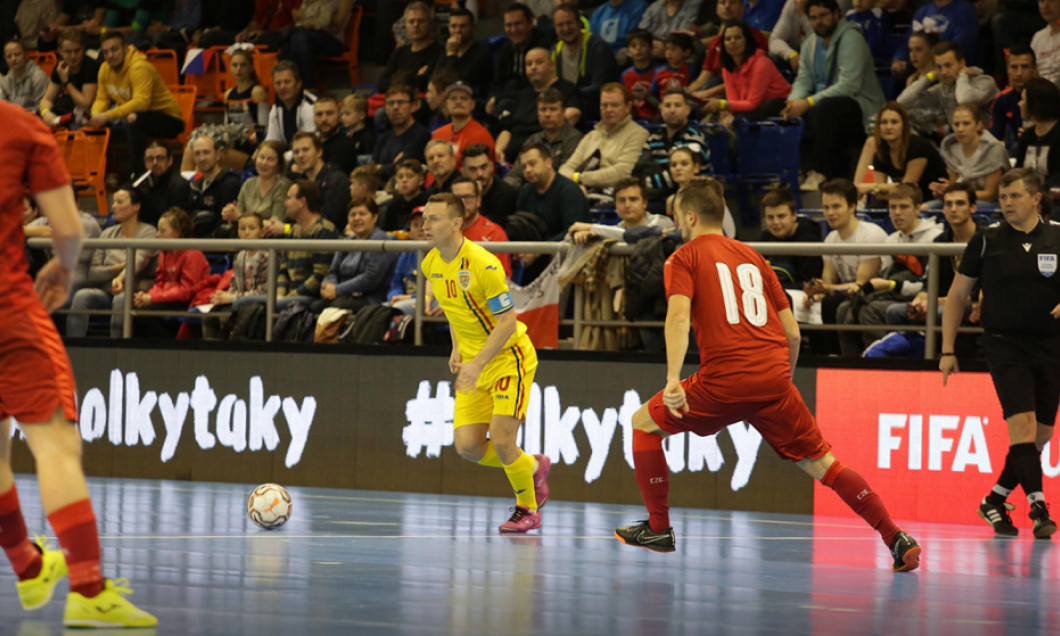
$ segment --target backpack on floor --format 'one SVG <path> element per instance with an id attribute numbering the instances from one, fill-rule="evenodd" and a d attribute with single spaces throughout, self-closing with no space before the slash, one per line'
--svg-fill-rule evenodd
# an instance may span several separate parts
<path id="1" fill-rule="evenodd" d="M 384 305 L 369 305 L 359 310 L 354 317 L 352 324 L 340 335 L 340 341 L 349 344 L 375 344 L 382 343 L 387 332 L 390 327 L 394 317 L 401 314 L 400 310 Z"/>
<path id="2" fill-rule="evenodd" d="M 265 340 L 266 322 L 266 308 L 264 304 L 254 303 L 238 307 L 232 313 L 219 334 L 222 339 L 237 341 L 261 341 Z"/>

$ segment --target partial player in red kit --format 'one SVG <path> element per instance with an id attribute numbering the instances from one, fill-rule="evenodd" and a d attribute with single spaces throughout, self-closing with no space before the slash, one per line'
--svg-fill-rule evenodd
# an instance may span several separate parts
<path id="1" fill-rule="evenodd" d="M 861 475 L 836 460 L 791 379 L 800 344 L 799 329 L 782 288 L 765 259 L 752 248 L 722 235 L 724 204 L 722 187 L 711 178 L 696 178 L 677 194 L 674 207 L 686 243 L 669 258 L 664 267 L 668 307 L 665 329 L 667 357 L 666 387 L 638 410 L 633 417 L 633 454 L 636 478 L 649 513 L 649 520 L 616 529 L 615 536 L 625 543 L 662 552 L 675 551 L 675 536 L 668 517 L 669 474 L 661 442 L 666 436 L 687 431 L 700 436 L 711 436 L 734 422 L 747 421 L 756 428 L 775 451 L 833 490 L 878 532 L 892 553 L 896 572 L 917 569 L 922 548 L 892 522 L 884 504 Z M 694 328 L 700 355 L 700 370 L 682 381 L 679 374 L 687 352 L 689 325 Z"/>
<path id="2" fill-rule="evenodd" d="M 81 439 L 77 421 L 76 387 L 70 363 L 49 313 L 66 302 L 78 260 L 83 231 L 69 176 L 52 134 L 40 119 L 8 103 L 0 102 L 0 167 L 0 294 L 5 306 L 0 319 L 0 543 L 18 577 L 17 590 L 24 609 L 40 609 L 51 600 L 56 583 L 69 573 L 70 590 L 63 615 L 66 627 L 149 627 L 157 624 L 155 617 L 135 607 L 123 596 L 130 593 L 126 580 L 105 580 L 101 572 L 98 531 L 81 464 Z M 12 416 L 19 423 L 36 464 L 43 508 L 63 550 L 52 550 L 43 540 L 29 541 L 10 465 L 10 428 Z M 35 289 L 24 258 L 25 238 L 21 230 L 23 197 L 28 190 L 50 222 L 55 257 L 39 271 Z"/>

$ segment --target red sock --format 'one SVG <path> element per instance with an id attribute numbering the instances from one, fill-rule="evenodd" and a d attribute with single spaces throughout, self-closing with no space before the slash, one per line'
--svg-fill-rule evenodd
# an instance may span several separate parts
<path id="1" fill-rule="evenodd" d="M 900 530 L 891 520 L 888 512 L 882 500 L 859 473 L 835 461 L 821 480 L 824 485 L 834 490 L 847 505 L 879 533 L 888 548 L 893 543 L 894 537 Z"/>
<path id="2" fill-rule="evenodd" d="M 96 521 L 90 500 L 86 498 L 66 506 L 48 515 L 48 519 L 54 530 L 65 555 L 68 567 L 70 590 L 81 594 L 86 597 L 94 597 L 104 589 L 104 583 L 100 563 L 100 551 Z"/>
<path id="3" fill-rule="evenodd" d="M 41 553 L 28 538 L 28 534 L 21 511 L 16 489 L 13 485 L 7 492 L 0 494 L 0 545 L 4 550 L 10 561 L 14 570 L 20 581 L 34 578 L 39 575 L 42 563 Z"/>
<path id="4" fill-rule="evenodd" d="M 634 429 L 632 444 L 636 479 L 649 514 L 649 522 L 653 532 L 662 532 L 670 528 L 668 513 L 669 470 L 662 448 L 662 437 Z"/>

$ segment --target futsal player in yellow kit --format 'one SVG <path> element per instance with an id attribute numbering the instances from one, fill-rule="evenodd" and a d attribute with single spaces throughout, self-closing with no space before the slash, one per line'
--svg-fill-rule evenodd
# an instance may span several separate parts
<path id="1" fill-rule="evenodd" d="M 537 361 L 535 349 L 526 332 L 526 326 L 517 320 L 503 267 L 497 257 L 462 235 L 464 207 L 460 198 L 448 193 L 431 195 L 425 207 L 423 229 L 431 249 L 420 266 L 449 322 L 453 348 L 449 363 L 450 369 L 457 376 L 455 384 L 454 441 L 458 453 L 467 460 L 491 467 L 503 468 L 517 497 L 511 518 L 498 529 L 503 533 L 521 533 L 541 527 L 539 508 L 550 498 L 546 480 L 552 463 L 546 455 L 527 455 L 517 445 L 517 434 L 525 416 Z"/>

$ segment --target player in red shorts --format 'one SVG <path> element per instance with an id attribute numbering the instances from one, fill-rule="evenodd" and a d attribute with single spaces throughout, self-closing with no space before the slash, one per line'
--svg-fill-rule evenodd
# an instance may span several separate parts
<path id="1" fill-rule="evenodd" d="M 669 305 L 666 320 L 667 378 L 665 390 L 654 395 L 633 417 L 633 454 L 636 478 L 649 513 L 649 520 L 616 529 L 615 536 L 625 543 L 662 552 L 675 551 L 675 537 L 668 518 L 669 472 L 661 444 L 665 436 L 686 431 L 709 437 L 733 422 L 749 421 L 781 457 L 796 462 L 800 468 L 832 489 L 879 533 L 892 554 L 896 572 L 918 568 L 921 548 L 892 522 L 884 504 L 861 475 L 836 460 L 790 377 L 797 358 L 800 340 L 799 329 L 780 284 L 763 257 L 754 250 L 721 234 L 724 205 L 722 186 L 710 178 L 697 178 L 678 193 L 674 206 L 686 243 L 667 260 L 664 273 Z M 683 381 L 679 374 L 687 352 L 690 321 L 701 354 L 699 371 Z"/>
<path id="2" fill-rule="evenodd" d="M 40 119 L 8 103 L 0 101 L 0 167 L 0 295 L 5 304 L 0 321 L 0 543 L 18 577 L 17 590 L 24 609 L 40 609 L 51 600 L 56 583 L 69 573 L 70 590 L 63 615 L 66 627 L 149 627 L 157 624 L 155 617 L 133 606 L 123 595 L 130 593 L 126 580 L 111 581 L 102 577 L 97 527 L 81 464 L 81 437 L 77 422 L 76 387 L 70 363 L 49 313 L 66 302 L 78 260 L 83 229 L 66 167 L 52 134 Z M 10 435 L 11 417 L 19 423 L 36 464 L 43 507 L 63 551 L 49 549 L 44 540 L 29 541 L 10 465 Z M 25 240 L 22 230 L 22 201 L 27 187 L 50 223 L 55 257 L 38 272 L 35 289 L 24 258 Z"/>

